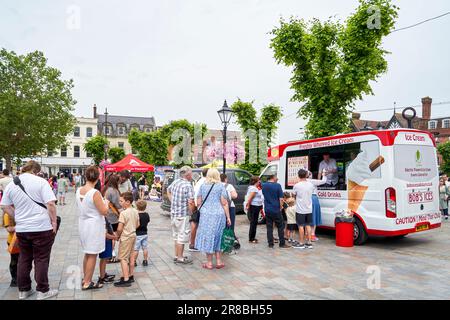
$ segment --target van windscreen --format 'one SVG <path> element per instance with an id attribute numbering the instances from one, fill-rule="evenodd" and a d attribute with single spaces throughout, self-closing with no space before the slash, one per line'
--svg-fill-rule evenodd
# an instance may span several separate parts
<path id="1" fill-rule="evenodd" d="M 435 152 L 435 148 L 432 146 L 404 145 L 394 145 L 394 174 L 397 179 L 410 182 L 427 182 L 435 178 L 438 174 L 436 153 Z"/>

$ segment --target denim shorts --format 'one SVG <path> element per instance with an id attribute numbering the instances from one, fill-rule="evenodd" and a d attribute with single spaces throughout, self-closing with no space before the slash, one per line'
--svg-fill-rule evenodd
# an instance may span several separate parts
<path id="1" fill-rule="evenodd" d="M 134 251 L 138 251 L 142 249 L 147 249 L 148 247 L 148 235 L 140 235 L 142 236 L 137 236 L 136 239 Z"/>

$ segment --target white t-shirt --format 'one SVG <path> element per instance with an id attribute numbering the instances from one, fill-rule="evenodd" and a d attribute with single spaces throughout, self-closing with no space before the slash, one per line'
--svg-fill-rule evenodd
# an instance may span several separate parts
<path id="1" fill-rule="evenodd" d="M 231 198 L 231 194 L 232 192 L 236 192 L 236 190 L 233 185 L 229 184 L 227 184 L 226 188 L 226 190 L 228 194 L 229 199 L 231 200 L 230 207 L 235 207 L 235 205 L 233 199 Z M 224 183 L 223 183 L 224 187 L 226 184 Z"/>
<path id="2" fill-rule="evenodd" d="M 37 232 L 48 231 L 53 229 L 51 224 L 50 217 L 47 210 L 43 208 L 34 202 L 17 186 L 13 183 L 10 183 L 7 187 L 2 198 L 1 205 L 14 205 L 15 211 L 16 232 Z M 56 198 L 50 186 L 46 180 L 37 176 L 27 173 L 19 175 L 21 182 L 29 196 L 34 200 L 41 203 L 46 204 L 51 201 L 56 201 Z"/>
<path id="3" fill-rule="evenodd" d="M 131 192 L 133 190 L 132 185 L 129 179 L 128 179 L 123 183 L 119 184 L 119 191 L 121 194 L 127 192 Z"/>
<path id="4" fill-rule="evenodd" d="M 194 198 L 195 204 L 197 207 L 197 200 L 201 186 L 206 182 L 206 178 L 204 177 L 202 177 L 202 178 L 198 180 L 194 187 Z"/>
<path id="5" fill-rule="evenodd" d="M 255 186 L 249 186 L 247 195 L 249 196 L 251 193 L 255 192 L 256 194 L 252 200 L 251 205 L 256 206 L 263 206 L 263 197 L 262 190 L 259 189 Z"/>
<path id="6" fill-rule="evenodd" d="M 323 172 L 324 169 L 328 171 L 328 172 L 332 170 L 337 170 L 337 167 L 336 160 L 332 158 L 330 158 L 328 162 L 328 163 L 324 160 L 320 162 L 319 168 L 319 172 Z M 325 177 L 327 177 L 327 181 L 326 183 L 335 185 L 337 184 L 339 179 L 338 177 L 338 173 L 337 172 L 335 173 L 329 173 L 329 175 Z"/>
<path id="7" fill-rule="evenodd" d="M 6 186 L 11 182 L 13 181 L 13 178 L 9 177 L 10 176 L 6 176 L 0 179 L 0 191 L 2 191 L 6 190 Z"/>
<path id="8" fill-rule="evenodd" d="M 311 180 L 301 181 L 294 186 L 293 191 L 296 195 L 296 212 L 300 214 L 307 214 L 312 213 L 312 196 L 315 189 L 317 185 L 325 184 L 326 178 L 327 177 L 323 177 L 322 180 Z"/>

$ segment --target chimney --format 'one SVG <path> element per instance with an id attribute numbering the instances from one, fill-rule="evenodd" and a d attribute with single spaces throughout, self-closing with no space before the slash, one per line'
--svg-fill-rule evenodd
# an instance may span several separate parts
<path id="1" fill-rule="evenodd" d="M 361 113 L 359 113 L 353 112 L 352 115 L 352 119 L 355 120 L 360 120 L 361 116 Z"/>
<path id="2" fill-rule="evenodd" d="M 97 108 L 96 104 L 94 104 L 93 109 L 93 115 L 94 119 L 97 118 Z"/>
<path id="3" fill-rule="evenodd" d="M 424 97 L 426 98 L 422 98 L 422 118 L 425 120 L 430 120 L 431 118 L 431 110 L 432 98 L 428 97 Z"/>

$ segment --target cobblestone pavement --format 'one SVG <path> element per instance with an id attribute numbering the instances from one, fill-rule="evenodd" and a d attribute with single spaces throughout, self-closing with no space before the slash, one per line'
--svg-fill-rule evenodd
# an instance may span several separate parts
<path id="1" fill-rule="evenodd" d="M 442 229 L 409 236 L 402 240 L 384 239 L 374 239 L 362 247 L 340 248 L 334 246 L 334 233 L 319 233 L 320 240 L 313 250 L 279 249 L 269 249 L 266 243 L 265 226 L 258 226 L 259 245 L 249 244 L 247 240 L 248 221 L 245 215 L 238 216 L 236 230 L 242 246 L 238 253 L 224 258 L 226 268 L 219 270 L 205 270 L 200 267 L 205 258 L 201 253 L 193 253 L 194 264 L 190 266 L 178 266 L 173 263 L 173 243 L 171 236 L 169 217 L 163 215 L 158 203 L 149 203 L 151 222 L 149 229 L 149 240 L 150 261 L 148 267 L 137 266 L 135 274 L 136 281 L 131 288 L 116 288 L 110 284 L 99 290 L 83 292 L 73 286 L 81 282 L 74 275 L 82 264 L 83 255 L 79 244 L 76 208 L 73 195 L 68 197 L 69 205 L 58 208 L 58 213 L 62 218 L 62 225 L 53 248 L 49 276 L 51 287 L 60 289 L 57 300 L 88 299 L 96 300 L 149 299 L 375 299 L 450 299 L 450 223 L 444 223 Z M 18 299 L 17 288 L 9 288 L 9 255 L 6 250 L 6 233 L 3 227 L 0 233 L 0 299 Z M 120 264 L 108 264 L 107 273 L 120 274 Z M 377 283 L 370 279 L 380 271 L 380 289 L 372 288 Z"/>

